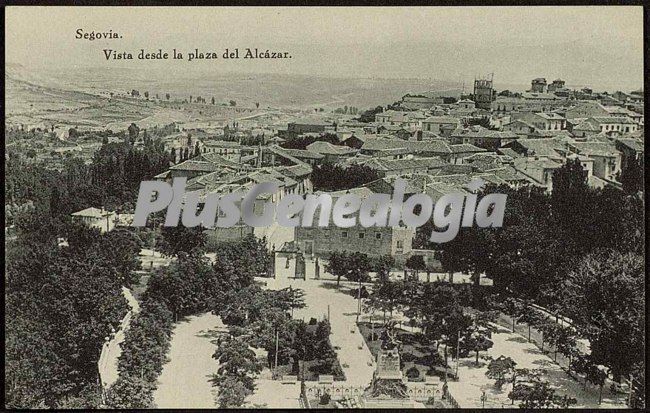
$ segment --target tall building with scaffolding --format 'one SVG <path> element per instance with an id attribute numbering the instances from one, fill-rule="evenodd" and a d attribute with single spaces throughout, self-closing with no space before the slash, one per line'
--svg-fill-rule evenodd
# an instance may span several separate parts
<path id="1" fill-rule="evenodd" d="M 491 103 L 495 100 L 496 96 L 496 92 L 493 87 L 493 74 L 490 74 L 489 78 L 475 78 L 474 83 L 473 99 L 476 105 L 476 108 L 488 110 L 492 109 L 491 108 Z"/>

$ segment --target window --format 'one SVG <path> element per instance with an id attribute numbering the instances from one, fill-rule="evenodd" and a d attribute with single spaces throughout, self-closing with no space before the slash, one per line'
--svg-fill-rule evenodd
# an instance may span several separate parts
<path id="1" fill-rule="evenodd" d="M 378 231 L 375 235 L 376 239 L 380 240 L 381 238 L 382 240 L 382 234 L 379 232 Z"/>
<path id="2" fill-rule="evenodd" d="M 361 239 L 365 238 L 365 234 L 364 232 L 360 232 L 358 235 L 360 239 Z"/>
<path id="3" fill-rule="evenodd" d="M 403 242 L 404 241 L 398 240 L 396 244 L 398 250 L 399 249 L 403 249 Z"/>
<path id="4" fill-rule="evenodd" d="M 346 231 L 342 231 L 341 235 L 343 239 L 344 238 L 347 238 L 348 236 L 348 232 Z"/>

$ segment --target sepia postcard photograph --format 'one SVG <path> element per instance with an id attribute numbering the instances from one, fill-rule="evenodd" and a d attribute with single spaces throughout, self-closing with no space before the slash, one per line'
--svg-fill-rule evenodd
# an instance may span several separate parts
<path id="1" fill-rule="evenodd" d="M 4 217 L 4 409 L 398 409 L 646 409 L 646 314 L 644 136 L 644 5 L 632 2 L 613 5 L 303 7 L 299 6 L 110 6 L 12 5 L 4 7 Z"/>

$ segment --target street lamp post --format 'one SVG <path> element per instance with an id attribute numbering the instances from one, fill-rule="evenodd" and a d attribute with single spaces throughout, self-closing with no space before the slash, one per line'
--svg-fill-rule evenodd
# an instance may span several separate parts
<path id="1" fill-rule="evenodd" d="M 456 356 L 456 372 L 455 370 L 456 377 L 458 380 L 459 362 L 459 347 L 460 335 L 460 331 L 458 331 L 457 333 L 457 337 Z"/>
<path id="2" fill-rule="evenodd" d="M 361 312 L 361 277 L 359 277 L 358 296 L 358 310 L 356 318 L 356 321 L 358 324 L 360 316 Z"/>

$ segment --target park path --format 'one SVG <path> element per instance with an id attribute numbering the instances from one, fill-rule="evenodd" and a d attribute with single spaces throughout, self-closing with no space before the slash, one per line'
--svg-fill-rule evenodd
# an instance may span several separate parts
<path id="1" fill-rule="evenodd" d="M 106 388 L 114 383 L 117 379 L 119 375 L 118 368 L 118 359 L 121 354 L 121 349 L 120 345 L 124 340 L 126 331 L 133 316 L 139 312 L 139 306 L 138 302 L 133 295 L 130 289 L 122 286 L 122 292 L 130 308 L 123 319 L 119 329 L 115 333 L 111 340 L 105 343 L 102 350 L 98 364 L 102 385 Z"/>
<path id="2" fill-rule="evenodd" d="M 213 342 L 214 338 L 209 332 L 212 330 L 224 328 L 220 318 L 212 313 L 205 313 L 201 315 L 187 317 L 177 323 L 173 329 L 170 349 L 167 356 L 169 360 L 163 367 L 154 396 L 154 402 L 157 408 L 216 408 L 215 401 L 216 390 L 209 380 L 217 371 L 219 363 L 211 357 L 217 348 Z"/>
<path id="3" fill-rule="evenodd" d="M 599 389 L 590 385 L 585 388 L 582 384 L 572 378 L 555 363 L 549 355 L 543 353 L 534 343 L 530 343 L 527 339 L 500 326 L 498 332 L 492 334 L 493 347 L 481 354 L 497 358 L 502 355 L 512 358 L 517 364 L 517 368 L 538 369 L 544 369 L 543 377 L 556 389 L 558 395 L 568 395 L 577 399 L 576 408 L 625 408 L 625 395 L 613 394 L 605 387 L 602 404 L 598 405 Z M 459 368 L 459 382 L 449 382 L 449 390 L 453 396 L 462 408 L 477 408 L 482 407 L 481 395 L 484 390 L 487 396 L 485 407 L 498 408 L 505 407 L 518 407 L 518 401 L 512 406 L 511 400 L 506 397 L 512 389 L 512 384 L 504 385 L 500 391 L 494 388 L 494 380 L 486 377 L 487 364 L 484 360 L 480 360 L 479 367 L 475 363 L 475 357 L 472 353 L 469 357 L 460 359 Z M 450 360 L 450 365 L 455 368 L 455 362 Z"/>

